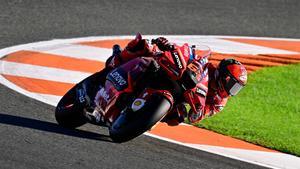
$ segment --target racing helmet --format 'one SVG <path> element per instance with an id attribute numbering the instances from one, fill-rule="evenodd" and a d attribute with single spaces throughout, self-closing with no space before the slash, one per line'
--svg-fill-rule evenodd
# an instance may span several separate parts
<path id="1" fill-rule="evenodd" d="M 216 73 L 217 84 L 221 92 L 226 92 L 227 96 L 233 96 L 237 94 L 246 84 L 247 82 L 247 72 L 244 66 L 238 61 L 234 59 L 223 59 L 218 65 Z"/>

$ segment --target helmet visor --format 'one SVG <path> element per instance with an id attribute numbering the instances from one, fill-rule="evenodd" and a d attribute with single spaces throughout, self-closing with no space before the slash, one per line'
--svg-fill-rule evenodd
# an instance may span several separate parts
<path id="1" fill-rule="evenodd" d="M 240 84 L 236 79 L 229 75 L 227 78 L 228 79 L 224 81 L 226 81 L 224 86 L 225 88 L 225 89 L 230 96 L 234 96 L 238 94 L 239 92 L 244 86 Z"/>
<path id="2" fill-rule="evenodd" d="M 239 92 L 243 87 L 241 84 L 237 83 L 236 83 L 230 88 L 229 93 L 231 96 L 234 96 L 239 93 Z"/>

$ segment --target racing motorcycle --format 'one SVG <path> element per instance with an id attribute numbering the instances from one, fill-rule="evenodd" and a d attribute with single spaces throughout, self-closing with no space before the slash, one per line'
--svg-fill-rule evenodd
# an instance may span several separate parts
<path id="1" fill-rule="evenodd" d="M 195 52 L 195 46 L 190 46 L 186 44 L 179 46 L 170 45 L 166 51 L 160 51 L 157 45 L 157 39 L 152 39 L 152 47 L 153 57 L 139 57 L 127 62 L 116 68 L 109 71 L 105 69 L 90 76 L 78 83 L 63 96 L 56 107 L 55 114 L 56 119 L 59 125 L 69 128 L 76 128 L 88 122 L 94 124 L 108 127 L 111 139 L 115 142 L 126 142 L 136 137 L 149 130 L 165 117 L 176 104 L 183 101 L 183 93 L 189 89 L 194 88 L 198 81 L 196 75 L 197 69 L 203 69 L 201 62 L 208 58 L 210 54 L 209 48 L 205 47 L 200 54 Z M 195 109 L 190 97 L 185 98 L 186 102 L 190 104 L 191 108 Z M 198 60 L 197 64 L 190 60 Z"/>

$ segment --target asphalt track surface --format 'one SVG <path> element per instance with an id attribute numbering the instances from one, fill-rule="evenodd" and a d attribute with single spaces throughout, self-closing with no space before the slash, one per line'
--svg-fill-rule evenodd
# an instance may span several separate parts
<path id="1" fill-rule="evenodd" d="M 123 0 L 117 1 L 79 0 L 34 0 L 30 1 L 16 0 L 0 0 L 0 48 L 21 44 L 57 38 L 68 38 L 103 35 L 132 35 L 139 31 L 144 34 L 215 35 L 239 35 L 256 36 L 300 38 L 300 1 L 274 0 L 245 0 L 241 1 L 235 0 L 197 0 L 193 1 L 157 0 L 145 1 L 137 0 L 127 1 Z M 63 129 L 56 124 L 54 117 L 54 107 L 45 104 L 26 97 L 11 90 L 0 84 L 0 168 L 145 168 L 163 168 L 167 169 L 182 168 L 262 168 L 257 166 L 169 143 L 145 136 L 140 137 L 127 143 L 117 144 L 110 142 L 105 129 L 90 125 L 86 125 L 76 130 Z"/>

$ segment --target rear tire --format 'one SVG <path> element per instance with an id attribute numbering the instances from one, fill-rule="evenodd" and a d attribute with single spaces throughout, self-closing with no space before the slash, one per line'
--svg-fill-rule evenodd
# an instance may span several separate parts
<path id="1" fill-rule="evenodd" d="M 171 106 L 171 104 L 168 99 L 167 99 L 162 95 L 157 94 L 153 94 L 146 102 L 144 106 L 141 109 L 134 112 L 131 108 L 125 108 L 121 114 L 112 125 L 109 131 L 111 139 L 115 142 L 120 143 L 128 141 L 142 134 L 148 130 L 150 129 L 166 115 Z"/>
<path id="2" fill-rule="evenodd" d="M 67 92 L 59 102 L 56 108 L 55 113 L 55 117 L 58 124 L 66 128 L 74 129 L 75 128 L 83 125 L 87 122 L 83 112 L 84 107 L 77 103 L 76 102 L 76 86 L 75 86 Z"/>

